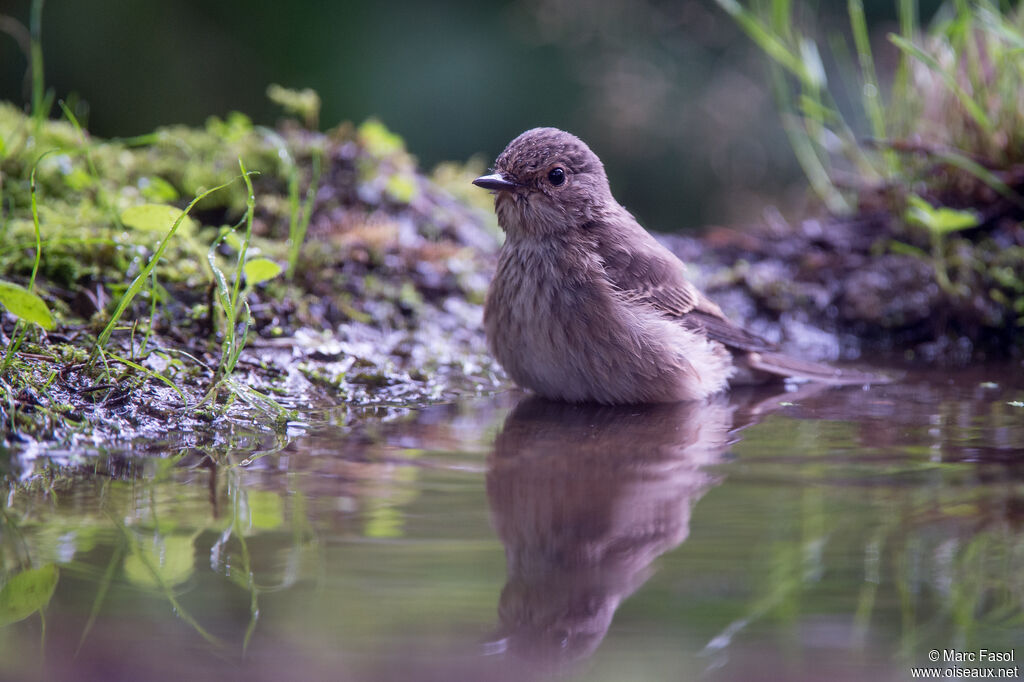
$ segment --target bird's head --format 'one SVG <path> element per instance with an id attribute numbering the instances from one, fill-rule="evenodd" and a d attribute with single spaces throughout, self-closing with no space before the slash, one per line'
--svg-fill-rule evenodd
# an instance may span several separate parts
<path id="1" fill-rule="evenodd" d="M 498 157 L 492 174 L 482 176 L 473 181 L 475 185 L 495 192 L 495 205 L 500 225 L 510 237 L 540 236 L 583 227 L 614 206 L 603 164 L 584 142 L 572 134 L 553 128 L 534 128 L 516 137 Z"/>

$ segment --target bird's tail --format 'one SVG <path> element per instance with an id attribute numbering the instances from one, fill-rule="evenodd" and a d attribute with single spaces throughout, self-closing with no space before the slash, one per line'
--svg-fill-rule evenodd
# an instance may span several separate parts
<path id="1" fill-rule="evenodd" d="M 859 385 L 888 383 L 892 380 L 887 376 L 845 368 L 840 369 L 826 364 L 800 359 L 779 353 L 769 352 L 751 352 L 746 355 L 746 361 L 751 369 L 787 378 L 824 383 L 832 385 Z"/>

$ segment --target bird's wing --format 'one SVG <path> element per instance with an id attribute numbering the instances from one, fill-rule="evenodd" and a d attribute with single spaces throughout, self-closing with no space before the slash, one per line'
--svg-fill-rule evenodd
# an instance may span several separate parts
<path id="1" fill-rule="evenodd" d="M 604 243 L 600 249 L 606 275 L 613 286 L 626 301 L 651 306 L 664 316 L 677 321 L 686 328 L 706 334 L 710 338 L 729 346 L 748 351 L 766 351 L 774 349 L 774 345 L 759 336 L 746 331 L 729 320 L 718 307 L 686 279 L 682 262 L 645 232 L 644 248 L 614 248 Z"/>

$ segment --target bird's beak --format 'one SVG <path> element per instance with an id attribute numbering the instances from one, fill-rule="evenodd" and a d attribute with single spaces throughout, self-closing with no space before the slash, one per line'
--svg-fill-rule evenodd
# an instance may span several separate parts
<path id="1" fill-rule="evenodd" d="M 493 173 L 495 174 L 481 176 L 471 182 L 472 184 L 485 189 L 499 191 L 506 191 L 514 189 L 517 184 L 508 180 L 500 173 Z"/>

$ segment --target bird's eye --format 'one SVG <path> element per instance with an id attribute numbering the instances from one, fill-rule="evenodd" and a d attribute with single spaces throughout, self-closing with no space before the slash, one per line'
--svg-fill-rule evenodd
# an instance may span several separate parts
<path id="1" fill-rule="evenodd" d="M 547 177 L 550 183 L 555 186 L 561 186 L 565 181 L 565 173 L 564 169 L 560 167 L 557 167 L 550 170 Z"/>

